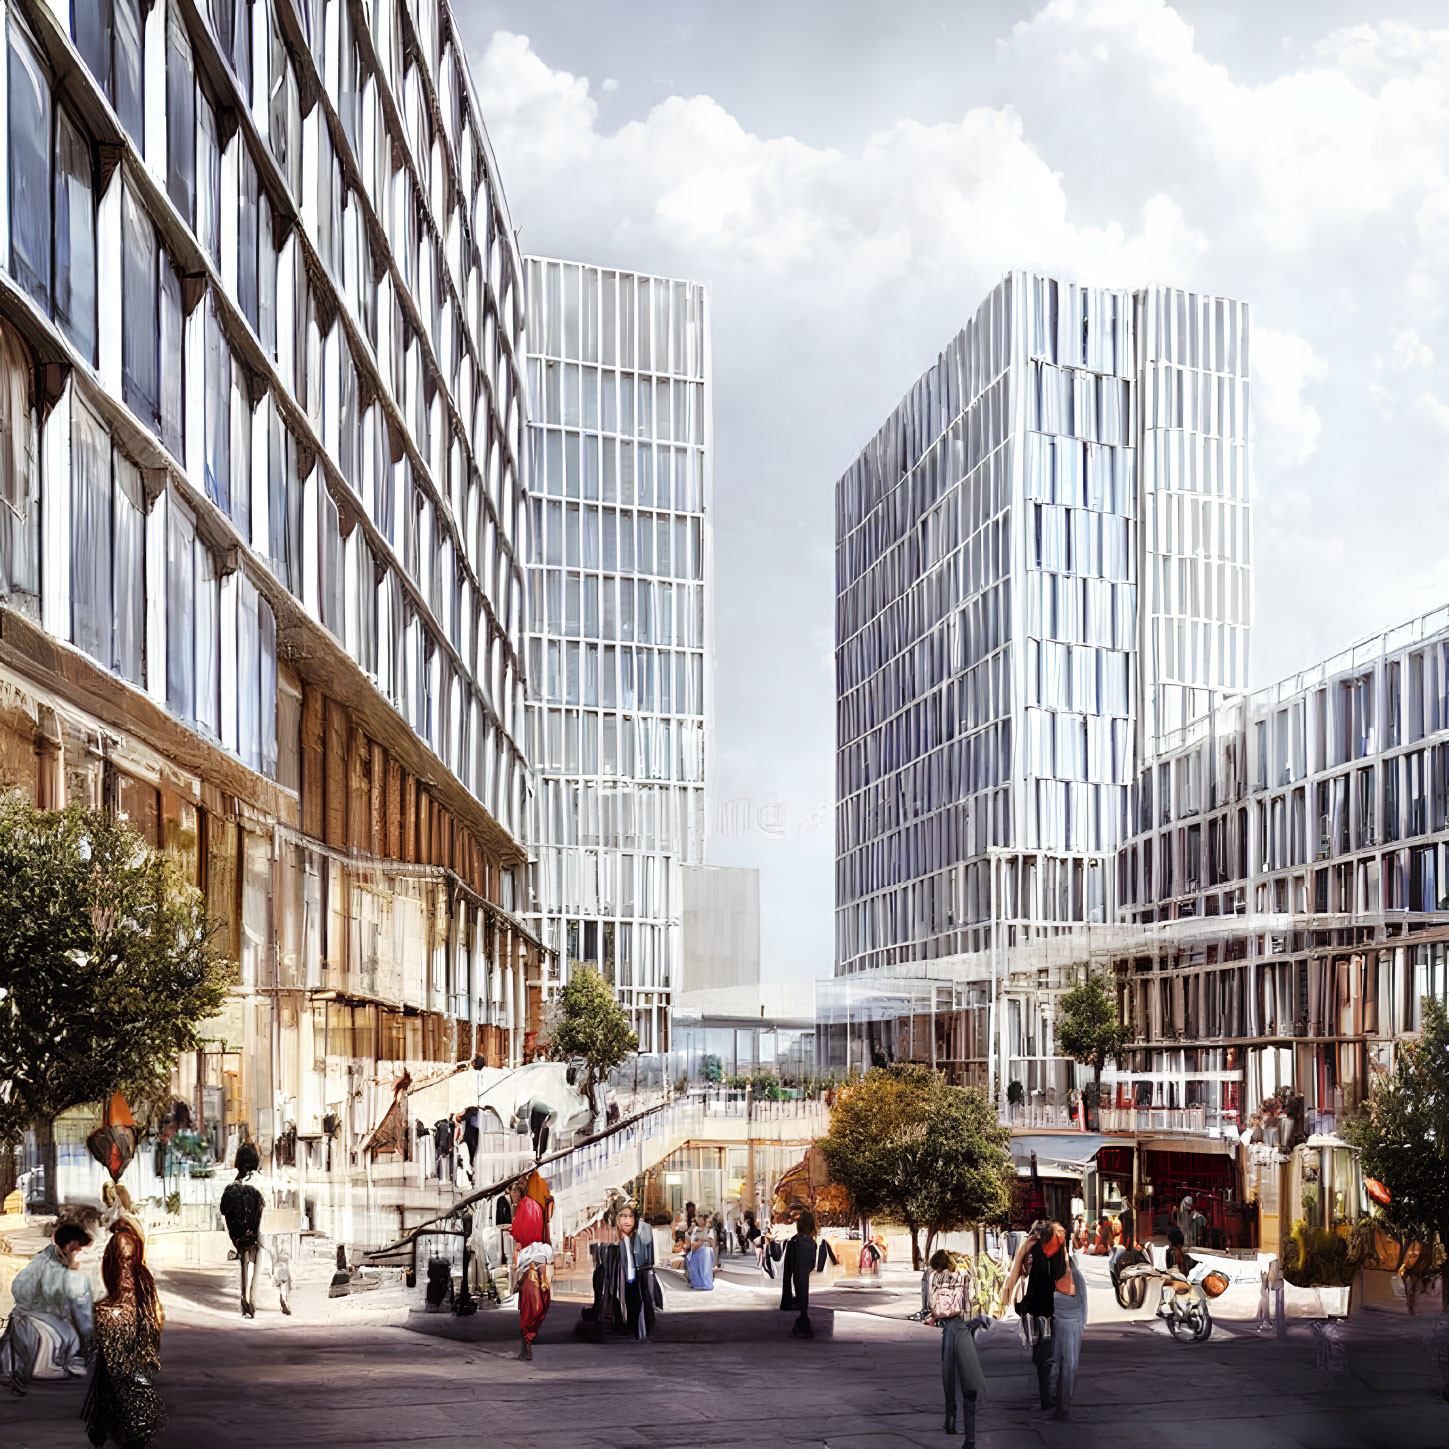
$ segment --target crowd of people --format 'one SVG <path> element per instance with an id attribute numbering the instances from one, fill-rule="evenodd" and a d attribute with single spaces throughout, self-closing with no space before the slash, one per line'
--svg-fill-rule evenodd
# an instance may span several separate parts
<path id="1" fill-rule="evenodd" d="M 84 1412 L 91 1443 L 142 1449 L 163 1427 L 167 1413 L 155 1386 L 164 1320 L 154 1280 L 145 1264 L 144 1238 L 134 1216 L 114 1211 L 100 1271 L 106 1295 L 93 1306 L 91 1281 L 76 1259 L 94 1241 L 88 1228 L 66 1221 L 12 1284 L 14 1309 L 0 1338 L 0 1381 L 22 1395 L 35 1379 L 90 1376 Z M 997 1297 L 951 1254 L 937 1250 L 922 1277 L 920 1320 L 941 1330 L 940 1356 L 947 1432 L 954 1434 L 960 1422 L 966 1446 L 974 1445 L 976 1414 L 987 1388 L 974 1340 L 992 1321 L 1014 1307 L 1033 1364 L 1040 1407 L 1066 1419 L 1070 1413 L 1087 1313 L 1087 1288 L 1079 1258 L 1085 1255 L 1114 1255 L 1134 1246 L 1130 1217 L 1104 1214 L 1093 1224 L 1078 1216 L 1070 1230 L 1046 1219 L 1035 1222 L 1016 1251 Z M 839 1260 L 809 1211 L 801 1211 L 786 1233 L 744 1209 L 727 1225 L 722 1214 L 688 1203 L 670 1225 L 671 1262 L 692 1291 L 712 1291 L 722 1256 L 731 1251 L 753 1262 L 762 1277 L 781 1280 L 780 1309 L 794 1314 L 793 1336 L 814 1338 L 809 1312 L 811 1279 Z M 642 1341 L 652 1337 L 665 1299 L 657 1271 L 654 1230 L 631 1201 L 617 1200 L 593 1244 L 593 1302 L 582 1310 L 577 1333 L 598 1340 L 606 1334 Z M 520 1359 L 528 1360 L 550 1307 L 554 1259 L 553 1196 L 536 1168 L 511 1183 L 497 1217 L 512 1244 L 506 1263 L 519 1314 Z M 253 1318 L 265 1201 L 253 1179 L 259 1166 L 256 1150 L 246 1143 L 235 1154 L 236 1177 L 222 1195 L 220 1207 L 239 1267 L 239 1303 L 244 1317 Z M 1186 1195 L 1174 1213 L 1168 1236 L 1179 1254 L 1200 1240 L 1205 1219 Z M 290 1267 L 284 1249 L 273 1247 L 273 1273 L 283 1313 L 289 1313 Z M 884 1256 L 884 1241 L 866 1235 L 861 1246 L 861 1271 L 874 1271 Z M 339 1249 L 338 1274 L 348 1292 L 354 1272 Z"/>

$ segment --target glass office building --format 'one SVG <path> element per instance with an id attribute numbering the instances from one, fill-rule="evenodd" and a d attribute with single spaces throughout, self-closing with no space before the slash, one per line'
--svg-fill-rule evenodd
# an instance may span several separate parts
<path id="1" fill-rule="evenodd" d="M 71 5 L 3 5 L 5 164 L 0 175 L 0 784 L 50 806 L 78 801 L 124 815 L 206 894 L 237 987 L 204 1052 L 187 1056 L 175 1087 L 222 1151 L 244 1133 L 291 1162 L 330 1124 L 344 1164 L 402 1073 L 481 1054 L 496 1065 L 519 1059 L 543 975 L 540 949 L 515 910 L 528 765 L 524 750 L 525 455 L 522 262 L 451 14 L 439 0 L 73 0 Z"/>
<path id="2" fill-rule="evenodd" d="M 1131 828 L 1131 787 L 1150 732 L 1245 678 L 1248 616 L 1247 307 L 1167 289 L 1116 292 L 1015 272 L 1000 283 L 837 483 L 837 975 L 987 960 L 990 952 L 1106 917 L 1114 847 Z"/>
<path id="3" fill-rule="evenodd" d="M 705 774 L 710 712 L 710 461 L 709 336 L 705 291 L 697 284 L 538 258 L 527 259 L 529 391 L 533 480 L 527 645 L 531 750 L 539 775 L 528 836 L 535 855 L 528 921 L 556 953 L 561 979 L 579 962 L 600 968 L 631 1015 L 644 1051 L 667 1048 L 668 1004 L 679 970 L 683 901 L 681 868 L 702 863 L 705 831 Z"/>

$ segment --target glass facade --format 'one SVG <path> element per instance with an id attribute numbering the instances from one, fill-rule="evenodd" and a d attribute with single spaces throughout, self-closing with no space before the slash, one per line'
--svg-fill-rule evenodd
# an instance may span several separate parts
<path id="1" fill-rule="evenodd" d="M 1146 752 L 1157 739 L 1205 713 L 1223 693 L 1245 690 L 1252 606 L 1249 452 L 1249 318 L 1246 304 L 1158 287 L 1135 294 L 1136 333 L 1140 348 L 1138 403 L 1142 514 L 1142 588 L 1144 613 L 1141 655 L 1141 704 Z"/>
<path id="2" fill-rule="evenodd" d="M 452 16 L 443 0 L 79 0 L 52 8 L 0 3 L 5 161 L 0 181 L 0 601 L 10 653 L 0 684 L 14 705 L 0 720 L 0 789 L 112 809 L 173 858 L 206 898 L 239 989 L 174 1090 L 201 1111 L 219 1157 L 246 1133 L 288 1167 L 329 1118 L 341 1143 L 327 1175 L 366 1171 L 356 1149 L 390 1101 L 393 1075 L 482 1056 L 491 1067 L 520 1062 L 542 1001 L 543 953 L 518 916 L 515 873 L 524 862 L 527 526 L 523 264 Z"/>
<path id="3" fill-rule="evenodd" d="M 576 963 L 595 965 L 616 989 L 648 1051 L 666 1047 L 668 1003 L 679 972 L 683 866 L 702 863 L 705 831 L 704 785 L 709 714 L 710 538 L 709 333 L 704 289 L 696 284 L 530 257 L 528 264 L 528 354 L 533 488 L 529 568 L 528 657 L 530 741 L 538 778 L 528 830 L 534 854 L 531 912 L 541 938 L 555 950 L 563 976 Z"/>
<path id="4" fill-rule="evenodd" d="M 211 0 L 210 17 L 234 95 L 219 97 L 194 74 L 194 37 L 176 0 L 143 14 L 126 0 L 77 0 L 71 32 L 92 70 L 70 98 L 17 9 L 7 15 L 8 267 L 13 281 L 54 324 L 78 366 L 60 405 L 71 412 L 70 485 L 6 525 L 8 561 L 0 585 L 23 593 L 33 554 L 69 549 L 72 567 L 53 571 L 40 608 L 45 625 L 149 692 L 202 733 L 241 753 L 242 721 L 217 678 L 224 634 L 241 634 L 243 657 L 259 671 L 241 690 L 276 700 L 275 620 L 281 591 L 325 629 L 441 762 L 512 836 L 520 834 L 523 791 L 523 274 L 461 58 L 433 3 L 375 5 L 370 26 L 354 33 L 351 8 L 337 0 L 312 0 L 301 9 L 310 49 L 294 54 L 275 5 Z M 112 581 L 147 600 L 150 634 L 112 629 Z M 247 764 L 276 761 L 276 718 L 248 724 Z M 127 36 L 155 29 L 165 74 L 151 76 Z M 221 143 L 215 118 L 222 100 L 244 106 L 248 123 Z M 302 118 L 296 104 L 300 73 L 323 88 L 323 107 Z M 131 524 L 138 467 L 162 482 L 139 506 L 152 525 Z M 92 157 L 125 141 L 124 161 L 103 176 Z M 317 143 L 316 174 L 302 177 L 303 133 Z M 433 37 L 428 65 L 413 55 L 422 35 Z"/>
<path id="5" fill-rule="evenodd" d="M 1160 289 L 1132 294 L 1013 272 L 995 289 L 837 485 L 837 972 L 973 956 L 1106 916 L 1113 849 L 1129 827 L 1129 792 L 1141 747 L 1141 693 L 1167 709 L 1245 676 L 1247 627 L 1246 307 Z M 1140 607 L 1143 559 L 1160 588 Z"/>

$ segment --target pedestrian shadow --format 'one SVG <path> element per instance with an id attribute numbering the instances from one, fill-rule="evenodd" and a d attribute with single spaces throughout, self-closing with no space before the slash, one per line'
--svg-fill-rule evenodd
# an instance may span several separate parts
<path id="1" fill-rule="evenodd" d="M 238 1283 L 231 1278 L 219 1283 L 216 1274 L 202 1271 L 172 1268 L 164 1270 L 160 1285 L 164 1296 L 173 1296 L 197 1307 L 240 1313 L 240 1291 Z"/>

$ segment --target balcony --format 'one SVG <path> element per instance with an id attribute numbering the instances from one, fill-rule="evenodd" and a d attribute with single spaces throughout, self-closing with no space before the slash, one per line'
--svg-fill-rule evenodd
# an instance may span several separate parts
<path id="1" fill-rule="evenodd" d="M 1135 1133 L 1141 1135 L 1179 1135 L 1213 1137 L 1236 1137 L 1240 1131 L 1237 1113 L 1206 1107 L 1171 1108 L 1155 1107 L 1102 1107 L 1099 1112 L 1099 1129 L 1104 1132 Z"/>
<path id="2" fill-rule="evenodd" d="M 1081 1130 L 1082 1122 L 1074 1118 L 1066 1105 L 1042 1102 L 1009 1105 L 998 1113 L 999 1123 L 1018 1132 L 1033 1130 Z"/>

